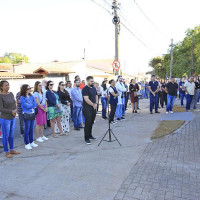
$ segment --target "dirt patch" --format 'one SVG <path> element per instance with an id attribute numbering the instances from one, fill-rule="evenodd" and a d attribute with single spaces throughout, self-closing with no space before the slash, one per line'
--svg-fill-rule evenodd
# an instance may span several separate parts
<path id="1" fill-rule="evenodd" d="M 174 105 L 173 108 L 173 112 L 186 112 L 186 109 L 177 105 Z"/>
<path id="2" fill-rule="evenodd" d="M 175 121 L 167 120 L 163 120 L 165 121 L 161 121 L 151 138 L 152 139 L 156 139 L 161 138 L 167 135 L 172 133 L 183 125 L 186 122 L 183 120 L 173 120 Z"/>

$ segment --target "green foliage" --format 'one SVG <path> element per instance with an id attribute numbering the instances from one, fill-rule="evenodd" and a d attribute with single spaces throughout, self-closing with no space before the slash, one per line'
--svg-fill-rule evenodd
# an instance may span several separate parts
<path id="1" fill-rule="evenodd" d="M 3 57 L 0 58 L 0 63 L 7 63 L 18 64 L 23 60 L 26 62 L 24 63 L 28 63 L 28 57 L 24 55 L 16 53 L 5 53 Z"/>
<path id="2" fill-rule="evenodd" d="M 186 31 L 186 35 L 182 42 L 175 44 L 173 54 L 173 76 L 177 77 L 181 77 L 185 75 L 193 75 L 194 73 L 199 74 L 200 72 L 200 26 L 198 26 L 193 29 L 189 29 Z M 170 53 L 170 49 L 169 49 L 167 54 L 162 57 L 156 57 L 151 60 L 149 64 L 153 69 L 155 71 L 155 75 L 159 76 L 161 78 L 165 78 L 164 74 L 165 75 L 169 76 L 170 70 L 170 60 L 171 58 Z"/>

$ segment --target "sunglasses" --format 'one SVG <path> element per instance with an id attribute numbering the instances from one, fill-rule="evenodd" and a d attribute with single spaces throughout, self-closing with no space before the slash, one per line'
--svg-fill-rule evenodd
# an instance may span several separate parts
<path id="1" fill-rule="evenodd" d="M 49 86 L 53 86 L 55 84 L 49 84 Z"/>
<path id="2" fill-rule="evenodd" d="M 30 90 L 32 88 L 27 88 L 27 90 Z"/>
<path id="3" fill-rule="evenodd" d="M 65 84 L 61 84 L 61 86 L 65 86 Z"/>

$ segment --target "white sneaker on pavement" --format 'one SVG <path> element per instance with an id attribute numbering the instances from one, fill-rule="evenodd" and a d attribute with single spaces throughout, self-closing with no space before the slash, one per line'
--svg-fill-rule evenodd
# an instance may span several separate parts
<path id="1" fill-rule="evenodd" d="M 169 112 L 166 112 L 166 114 L 169 114 Z"/>
<path id="2" fill-rule="evenodd" d="M 30 146 L 34 148 L 37 147 L 39 146 L 33 142 L 29 145 L 32 145 Z"/>
<path id="3" fill-rule="evenodd" d="M 173 111 L 170 111 L 171 114 L 173 114 Z"/>
<path id="4" fill-rule="evenodd" d="M 42 140 L 47 141 L 48 139 L 48 138 L 44 136 L 43 135 Z"/>
<path id="5" fill-rule="evenodd" d="M 32 148 L 30 144 L 26 144 L 28 145 L 25 145 L 25 149 L 27 150 L 31 150 Z"/>
<path id="6" fill-rule="evenodd" d="M 36 139 L 37 142 L 42 142 L 40 143 L 44 142 L 42 138 L 42 137 Z"/>

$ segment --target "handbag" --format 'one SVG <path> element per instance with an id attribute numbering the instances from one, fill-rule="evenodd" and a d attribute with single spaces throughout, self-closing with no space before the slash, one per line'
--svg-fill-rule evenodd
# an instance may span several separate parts
<path id="1" fill-rule="evenodd" d="M 136 92 L 134 92 L 134 97 L 138 97 L 143 95 L 139 92 L 134 91 Z"/>
<path id="2" fill-rule="evenodd" d="M 24 113 L 24 119 L 27 120 L 32 120 L 30 121 L 35 120 L 35 113 Z"/>
<path id="3" fill-rule="evenodd" d="M 38 108 L 36 106 L 35 111 L 35 115 L 39 114 L 38 113 Z M 42 99 L 40 103 L 41 104 L 43 100 L 43 96 L 42 94 Z"/>

